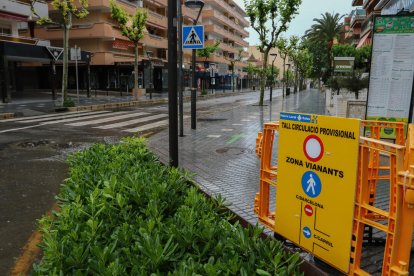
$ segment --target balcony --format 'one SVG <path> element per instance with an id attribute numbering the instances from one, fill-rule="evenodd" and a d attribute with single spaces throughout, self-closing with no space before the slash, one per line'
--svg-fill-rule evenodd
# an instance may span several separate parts
<path id="1" fill-rule="evenodd" d="M 29 16 L 32 16 L 32 13 L 29 0 L 2 0 L 1 2 L 0 11 L 1 11 L 17 15 L 15 19 L 17 20 L 15 21 L 26 21 Z M 48 16 L 48 7 L 46 3 L 47 2 L 42 2 L 40 1 L 35 3 L 34 7 L 36 11 L 40 17 L 47 16 Z M 21 18 L 17 17 L 21 16 Z"/>
<path id="2" fill-rule="evenodd" d="M 209 24 L 211 25 L 205 25 L 204 28 L 206 33 L 211 32 L 213 32 L 220 35 L 233 41 L 239 45 L 243 47 L 248 47 L 249 44 L 241 38 L 238 36 L 218 26 Z"/>
<path id="3" fill-rule="evenodd" d="M 353 0 L 352 2 L 352 6 L 361 6 L 363 4 L 363 0 Z"/>
<path id="4" fill-rule="evenodd" d="M 351 16 L 351 20 L 350 24 L 351 28 L 353 28 L 361 25 L 364 20 L 365 20 L 366 16 L 365 10 L 361 9 L 356 9 L 352 11 Z"/>
<path id="5" fill-rule="evenodd" d="M 210 4 L 214 6 L 219 6 L 221 10 L 227 11 L 231 13 L 231 14 L 239 20 L 239 24 L 244 27 L 248 27 L 250 24 L 239 12 L 228 4 L 223 1 L 219 0 L 205 0 L 206 4 Z"/>
<path id="6" fill-rule="evenodd" d="M 98 23 L 84 24 L 74 25 L 70 31 L 70 39 L 88 39 L 92 38 L 97 39 L 112 40 L 115 38 L 123 38 L 119 30 L 118 30 L 108 23 L 100 22 L 102 23 Z M 44 28 L 36 28 L 36 36 L 46 38 L 52 40 L 62 40 L 63 34 L 63 30 L 59 27 L 51 27 Z"/>
<path id="7" fill-rule="evenodd" d="M 234 29 L 244 37 L 248 37 L 249 35 L 249 33 L 245 30 L 243 26 L 237 24 L 229 18 L 227 17 L 223 14 L 218 11 L 214 10 L 205 10 L 202 12 L 203 20 L 204 18 L 206 19 L 210 18 L 218 20 L 223 24 L 228 25 L 232 28 Z"/>
<path id="8" fill-rule="evenodd" d="M 168 23 L 167 17 L 159 14 L 152 11 L 148 11 L 148 15 L 147 24 L 152 25 L 155 27 L 163 29 L 167 29 Z"/>
<path id="9" fill-rule="evenodd" d="M 360 37 L 362 37 L 368 33 L 368 32 L 372 31 L 373 27 L 373 23 L 372 16 L 368 16 L 365 21 L 362 23 Z"/>
<path id="10" fill-rule="evenodd" d="M 140 42 L 143 44 L 144 44 L 149 47 L 165 49 L 169 48 L 168 47 L 168 43 L 167 39 L 156 35 L 148 34 L 150 33 L 145 33 L 143 38 Z"/>

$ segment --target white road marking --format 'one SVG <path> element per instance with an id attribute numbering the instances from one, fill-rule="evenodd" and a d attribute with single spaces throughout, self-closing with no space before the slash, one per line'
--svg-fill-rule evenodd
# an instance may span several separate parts
<path id="1" fill-rule="evenodd" d="M 11 129 L 0 131 L 0 133 L 4 133 L 18 130 L 26 129 L 31 128 L 38 127 L 41 125 L 31 125 L 33 126 L 28 126 L 24 127 Z"/>
<path id="2" fill-rule="evenodd" d="M 126 132 L 140 132 L 144 131 L 158 127 L 166 125 L 168 125 L 169 120 L 162 120 L 157 122 L 144 125 L 135 128 L 124 130 L 122 131 Z"/>
<path id="3" fill-rule="evenodd" d="M 72 118 L 76 117 L 76 119 L 81 118 L 83 118 L 88 117 L 84 115 L 94 114 L 92 115 L 106 113 L 110 112 L 108 111 L 96 111 L 94 112 L 89 112 L 78 114 L 72 114 L 62 115 L 57 117 L 49 118 L 43 118 L 28 120 L 23 121 L 19 121 L 19 123 L 28 123 L 37 122 L 48 121 L 52 119 L 60 122 L 64 121 L 62 119 L 68 118 Z M 84 116 L 86 117 L 83 117 Z"/>
<path id="4" fill-rule="evenodd" d="M 231 124 L 234 126 L 243 126 L 243 124 L 233 123 L 235 124 Z"/>
<path id="5" fill-rule="evenodd" d="M 65 114 L 59 113 L 61 114 L 57 113 L 55 114 L 51 114 L 35 116 L 24 117 L 16 118 L 1 120 L 0 121 L 1 122 L 8 122 L 17 121 L 28 120 L 36 118 L 42 118 L 53 117 L 62 116 Z M 79 111 L 72 114 L 79 114 L 89 112 L 87 111 Z"/>
<path id="6" fill-rule="evenodd" d="M 104 129 L 108 129 L 122 127 L 135 124 L 141 123 L 149 121 L 158 119 L 163 118 L 169 116 L 166 114 L 157 114 L 159 115 L 155 115 L 138 119 L 130 120 L 118 123 L 111 124 L 97 127 L 93 127 L 95 128 Z"/>
<path id="7" fill-rule="evenodd" d="M 234 130 L 235 129 L 224 128 L 226 129 L 221 129 L 221 131 L 225 132 L 229 132 Z"/>
<path id="8" fill-rule="evenodd" d="M 103 123 L 110 122 L 133 117 L 138 117 L 149 114 L 144 112 L 139 112 L 137 113 L 133 113 L 106 118 L 93 120 L 82 122 L 73 123 L 67 124 L 65 125 L 74 126 L 85 126 L 90 125 Z M 123 114 L 126 112 L 117 112 L 117 114 Z"/>
<path id="9" fill-rule="evenodd" d="M 217 138 L 221 137 L 221 135 L 207 135 L 208 138 Z"/>
<path id="10" fill-rule="evenodd" d="M 74 121 L 78 121 L 80 120 L 96 118 L 104 116 L 109 116 L 114 114 L 112 113 L 106 113 L 102 114 L 90 115 L 87 116 L 77 117 L 66 119 L 59 120 L 53 121 L 39 123 L 42 125 L 47 125 L 51 124 L 62 123 Z"/>

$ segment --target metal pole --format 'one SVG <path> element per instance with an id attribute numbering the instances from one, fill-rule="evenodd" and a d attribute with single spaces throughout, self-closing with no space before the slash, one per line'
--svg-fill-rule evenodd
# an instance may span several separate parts
<path id="1" fill-rule="evenodd" d="M 168 0 L 168 75 L 169 90 L 168 97 L 169 123 L 169 151 L 170 165 L 174 167 L 178 167 L 178 136 L 177 91 L 177 0 Z"/>
<path id="2" fill-rule="evenodd" d="M 275 58 L 272 62 L 271 75 L 270 91 L 270 101 L 272 101 L 272 93 L 273 85 L 274 71 L 273 66 L 274 68 L 274 64 Z"/>
<path id="3" fill-rule="evenodd" d="M 89 98 L 91 97 L 90 92 L 91 88 L 90 85 L 90 61 L 88 57 L 87 66 L 87 97 Z"/>
<path id="4" fill-rule="evenodd" d="M 151 58 L 149 56 L 150 68 L 150 88 L 149 86 L 150 90 L 150 98 L 152 101 L 152 93 L 154 89 L 153 86 L 154 88 L 153 79 L 153 66 Z"/>
<path id="5" fill-rule="evenodd" d="M 196 49 L 192 49 L 192 80 L 191 99 L 191 129 L 196 129 L 196 97 L 197 87 L 196 72 L 195 68 L 196 62 Z"/>
<path id="6" fill-rule="evenodd" d="M 183 114 L 183 72 L 182 67 L 183 63 L 182 58 L 182 7 L 181 0 L 177 1 L 177 7 L 178 29 L 178 63 L 178 79 L 177 77 L 178 84 L 177 84 L 179 96 L 179 136 L 182 137 L 184 136 Z"/>
<path id="7" fill-rule="evenodd" d="M 78 76 L 78 61 L 77 63 L 78 57 L 77 47 L 75 44 L 75 67 L 76 79 L 76 83 L 77 99 L 77 103 L 79 106 L 79 93 Z"/>

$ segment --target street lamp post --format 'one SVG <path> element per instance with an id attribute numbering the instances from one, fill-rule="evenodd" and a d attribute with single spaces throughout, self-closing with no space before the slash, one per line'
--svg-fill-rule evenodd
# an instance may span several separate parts
<path id="1" fill-rule="evenodd" d="M 177 18 L 177 0 L 168 0 L 168 75 L 168 102 L 169 124 L 169 152 L 170 164 L 174 167 L 178 167 L 178 127 L 177 94 L 177 24 L 176 26 Z"/>
<path id="2" fill-rule="evenodd" d="M 287 63 L 286 66 L 287 66 L 286 77 L 286 96 L 287 96 L 289 92 L 290 95 L 289 80 L 289 72 L 291 64 L 289 63 Z"/>
<path id="3" fill-rule="evenodd" d="M 274 80 L 274 63 L 277 56 L 277 54 L 275 53 L 270 53 L 271 56 L 274 56 L 274 58 L 272 62 L 271 74 L 271 78 L 270 93 L 270 101 L 272 101 L 272 91 Z"/>
<path id="4" fill-rule="evenodd" d="M 192 49 L 192 78 L 191 99 L 191 129 L 196 129 L 196 95 L 197 89 L 196 72 L 195 68 L 196 62 L 196 49 Z M 201 12 L 204 6 L 204 2 L 201 0 L 188 0 L 185 2 L 185 6 L 192 9 L 199 9 L 199 11 L 196 19 L 194 20 L 193 21 L 193 25 L 196 25 L 201 14 Z"/>

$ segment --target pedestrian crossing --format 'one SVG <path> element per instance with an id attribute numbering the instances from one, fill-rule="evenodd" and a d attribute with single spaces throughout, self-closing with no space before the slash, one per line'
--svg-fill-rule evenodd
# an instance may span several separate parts
<path id="1" fill-rule="evenodd" d="M 144 112 L 135 110 L 137 111 L 121 111 L 117 112 L 109 111 L 84 111 L 60 114 L 51 114 L 9 119 L 5 120 L 0 120 L 0 127 L 5 123 L 12 123 L 13 127 L 12 129 L 0 130 L 0 133 L 15 131 L 31 128 L 52 125 L 60 125 L 70 127 L 89 127 L 89 128 L 105 130 L 118 129 L 123 132 L 132 133 L 138 133 L 166 126 L 168 125 L 168 114 L 164 113 Z M 186 119 L 188 116 L 184 116 Z"/>

